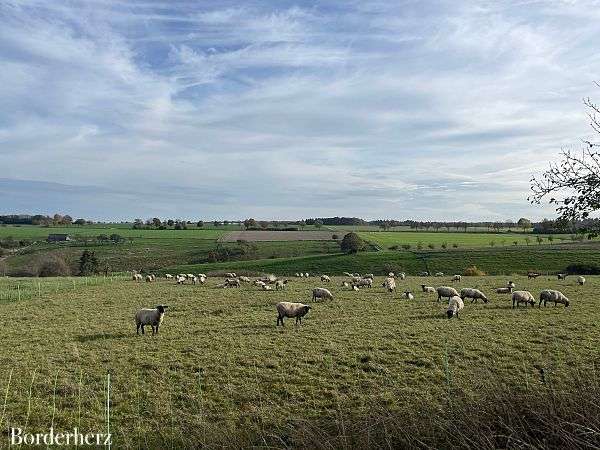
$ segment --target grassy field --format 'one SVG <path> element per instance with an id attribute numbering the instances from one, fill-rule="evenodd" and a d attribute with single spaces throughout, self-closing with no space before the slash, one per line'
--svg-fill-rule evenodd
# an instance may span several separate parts
<path id="1" fill-rule="evenodd" d="M 536 241 L 536 235 L 519 233 L 483 233 L 439 232 L 422 232 L 408 231 L 404 232 L 358 232 L 363 239 L 377 244 L 384 249 L 389 249 L 392 245 L 400 246 L 403 244 L 410 244 L 414 250 L 420 242 L 425 249 L 430 243 L 439 249 L 444 242 L 450 249 L 455 243 L 460 247 L 489 247 L 493 241 L 493 246 L 513 246 L 516 241 L 518 245 L 527 245 L 527 239 L 530 239 L 529 245 L 538 245 Z M 570 241 L 569 235 L 553 235 L 554 242 Z M 545 244 L 550 244 L 546 236 L 541 236 Z"/>
<path id="2" fill-rule="evenodd" d="M 537 293 L 543 288 L 560 288 L 572 301 L 571 307 L 511 308 L 509 297 L 490 293 L 507 282 L 507 277 L 465 277 L 459 287 L 477 287 L 490 294 L 490 304 L 467 304 L 459 320 L 446 320 L 444 304 L 418 291 L 420 283 L 449 283 L 448 279 L 410 277 L 397 288 L 415 291 L 416 300 L 409 302 L 383 291 L 377 278 L 374 288 L 354 292 L 341 289 L 339 277 L 331 283 L 334 301 L 311 303 L 310 290 L 321 283 L 314 279 L 293 279 L 285 292 L 264 292 L 247 285 L 239 289 L 215 289 L 218 280 L 210 278 L 207 286 L 177 285 L 163 281 L 139 284 L 122 278 L 92 278 L 75 284 L 69 279 L 34 280 L 4 279 L 0 280 L 4 350 L 0 358 L 0 390 L 3 402 L 0 427 L 17 426 L 32 432 L 43 432 L 52 425 L 58 430 L 106 431 L 106 373 L 111 372 L 110 426 L 114 436 L 113 448 L 175 448 L 268 446 L 278 448 L 305 446 L 316 448 L 420 445 L 438 447 L 473 445 L 482 448 L 505 447 L 532 436 L 520 435 L 522 417 L 503 423 L 501 414 L 530 407 L 541 401 L 553 402 L 555 418 L 561 415 L 560 403 L 577 399 L 580 408 L 599 385 L 594 371 L 600 362 L 597 293 L 600 277 L 590 277 L 583 288 L 570 279 L 512 277 L 519 287 Z M 161 302 L 170 306 L 159 336 L 136 336 L 133 315 L 137 308 Z M 284 328 L 276 327 L 275 303 L 282 300 L 309 302 L 314 307 L 299 328 L 289 319 Z M 595 420 L 592 408 L 588 416 L 568 417 L 571 425 Z M 539 448 L 559 437 L 547 432 L 536 444 Z M 15 291 L 15 286 L 32 294 L 19 298 L 1 295 Z M 580 439 L 598 439 L 597 430 L 590 429 Z M 459 424 L 454 415 L 459 404 L 462 409 Z M 469 407 L 477 408 L 477 414 L 465 414 Z M 7 447 L 7 439 L 1 438 L 0 447 Z M 533 402 L 514 402 L 523 397 Z M 575 397 L 584 387 L 586 395 Z"/>

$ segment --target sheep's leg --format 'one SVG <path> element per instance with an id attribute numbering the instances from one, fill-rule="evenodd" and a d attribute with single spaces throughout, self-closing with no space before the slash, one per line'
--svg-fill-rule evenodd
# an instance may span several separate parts
<path id="1" fill-rule="evenodd" d="M 138 322 L 136 325 L 136 334 L 139 335 L 140 324 Z"/>
<path id="2" fill-rule="evenodd" d="M 156 334 L 158 334 L 159 330 L 159 326 L 157 323 L 156 328 Z"/>
<path id="3" fill-rule="evenodd" d="M 145 333 L 144 328 L 144 324 L 141 324 L 141 327 L 142 335 L 146 334 Z"/>

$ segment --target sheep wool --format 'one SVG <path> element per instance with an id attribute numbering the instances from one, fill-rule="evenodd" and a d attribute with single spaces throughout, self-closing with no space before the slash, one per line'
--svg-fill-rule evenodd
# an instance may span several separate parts
<path id="1" fill-rule="evenodd" d="M 478 298 L 484 301 L 484 303 L 488 303 L 488 300 L 484 293 L 477 289 L 471 288 L 465 288 L 461 290 L 460 295 L 461 299 L 470 298 L 471 298 L 472 302 L 477 302 Z"/>
<path id="2" fill-rule="evenodd" d="M 144 326 L 149 325 L 152 327 L 152 335 L 158 334 L 159 328 L 163 320 L 166 308 L 169 306 L 163 305 L 159 305 L 153 309 L 145 308 L 140 310 L 136 312 L 135 316 L 136 328 L 136 334 L 139 334 L 140 328 L 143 335 L 145 334 L 144 330 Z"/>
<path id="3" fill-rule="evenodd" d="M 542 301 L 546 307 L 547 302 L 553 302 L 555 307 L 558 303 L 563 304 L 567 307 L 570 305 L 569 299 L 563 294 L 559 291 L 555 290 L 543 290 L 540 294 L 538 307 L 541 307 Z"/>
<path id="4" fill-rule="evenodd" d="M 454 296 L 450 298 L 447 311 L 447 315 L 448 319 L 452 318 L 454 316 L 459 317 L 459 311 L 463 309 L 464 308 L 464 304 L 462 299 L 458 296 Z"/>
<path id="5" fill-rule="evenodd" d="M 277 326 L 281 323 L 282 326 L 284 326 L 284 318 L 295 318 L 296 320 L 295 324 L 302 323 L 302 318 L 311 310 L 311 306 L 300 303 L 284 302 L 279 302 L 276 306 L 278 314 L 277 322 Z"/>
<path id="6" fill-rule="evenodd" d="M 459 297 L 459 294 L 454 288 L 446 286 L 441 286 L 436 289 L 438 296 L 438 301 L 439 301 L 443 298 L 447 298 L 449 299 L 454 296 Z"/>
<path id="7" fill-rule="evenodd" d="M 330 291 L 324 288 L 316 288 L 314 289 L 313 290 L 313 294 L 312 298 L 313 300 L 322 299 L 326 299 L 333 300 L 333 296 Z"/>
<path id="8" fill-rule="evenodd" d="M 533 307 L 535 303 L 535 299 L 531 293 L 527 291 L 514 291 L 512 297 L 512 308 L 518 307 L 520 303 L 524 303 L 527 308 L 527 304 L 529 304 Z"/>

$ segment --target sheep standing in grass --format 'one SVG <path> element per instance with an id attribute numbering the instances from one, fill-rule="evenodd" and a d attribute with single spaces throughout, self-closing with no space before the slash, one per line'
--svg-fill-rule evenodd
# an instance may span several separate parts
<path id="1" fill-rule="evenodd" d="M 531 293 L 527 291 L 514 291 L 512 297 L 512 308 L 518 307 L 520 303 L 524 303 L 526 308 L 528 303 L 533 307 L 535 303 L 535 299 Z"/>
<path id="2" fill-rule="evenodd" d="M 465 288 L 461 290 L 460 294 L 460 298 L 464 300 L 466 298 L 471 298 L 471 302 L 477 302 L 478 298 L 484 301 L 484 303 L 488 303 L 488 300 L 484 293 L 477 289 L 471 288 Z"/>
<path id="3" fill-rule="evenodd" d="M 414 300 L 414 298 L 413 294 L 409 291 L 405 291 L 403 294 L 403 297 L 409 300 Z"/>
<path id="4" fill-rule="evenodd" d="M 313 290 L 313 295 L 312 297 L 313 301 L 319 299 L 326 299 L 333 300 L 333 296 L 330 291 L 324 288 L 316 288 L 314 289 Z"/>
<path id="5" fill-rule="evenodd" d="M 581 276 L 580 275 L 577 279 L 578 284 L 581 286 L 583 286 L 586 282 L 586 281 L 585 277 Z"/>
<path id="6" fill-rule="evenodd" d="M 225 278 L 236 278 L 236 274 L 234 273 L 225 273 Z"/>
<path id="7" fill-rule="evenodd" d="M 231 279 L 229 278 L 225 280 L 225 283 L 227 287 L 232 287 L 239 288 L 241 285 L 240 281 L 237 279 L 235 278 Z"/>
<path id="8" fill-rule="evenodd" d="M 173 275 L 168 273 L 166 274 L 165 275 L 166 280 L 171 280 L 173 279 Z"/>
<path id="9" fill-rule="evenodd" d="M 539 303 L 540 308 L 543 301 L 545 307 L 548 302 L 553 302 L 555 307 L 558 303 L 563 304 L 567 307 L 570 305 L 569 299 L 563 294 L 559 291 L 555 290 L 544 290 L 540 292 Z"/>
<path id="10" fill-rule="evenodd" d="M 392 278 L 396 277 L 395 276 L 394 272 L 389 272 L 388 275 L 388 277 Z"/>
<path id="11" fill-rule="evenodd" d="M 396 286 L 395 279 L 392 277 L 387 277 L 382 284 L 382 286 L 386 288 L 389 292 L 394 292 L 396 288 Z"/>
<path id="12" fill-rule="evenodd" d="M 456 274 L 452 277 L 451 281 L 454 282 L 460 282 L 462 277 L 460 276 L 462 275 Z"/>
<path id="13" fill-rule="evenodd" d="M 139 282 L 143 281 L 143 278 L 141 274 L 137 273 L 135 273 L 132 278 L 133 280 L 134 281 Z"/>
<path id="14" fill-rule="evenodd" d="M 330 282 L 331 280 L 329 276 L 327 275 L 321 275 L 320 280 L 323 282 Z"/>
<path id="15" fill-rule="evenodd" d="M 262 288 L 263 287 L 267 284 L 260 280 L 255 280 L 254 282 L 254 286 L 255 285 Z"/>
<path id="16" fill-rule="evenodd" d="M 514 290 L 516 287 L 515 283 L 512 280 L 507 283 L 507 287 L 512 288 Z"/>
<path id="17" fill-rule="evenodd" d="M 442 277 L 444 276 L 444 272 L 438 272 L 434 275 L 437 277 Z"/>
<path id="18" fill-rule="evenodd" d="M 275 283 L 275 290 L 284 290 L 285 287 L 288 282 L 288 280 L 277 280 Z"/>
<path id="19" fill-rule="evenodd" d="M 143 335 L 144 333 L 145 335 L 144 328 L 145 325 L 150 325 L 152 328 L 152 335 L 158 334 L 159 328 L 163 320 L 164 315 L 165 311 L 168 306 L 164 305 L 159 305 L 153 309 L 145 308 L 140 310 L 135 314 L 136 330 L 136 334 L 139 334 L 140 328 Z"/>
<path id="20" fill-rule="evenodd" d="M 425 277 L 429 276 L 429 272 L 425 271 L 426 272 L 421 272 L 420 271 L 419 276 Z"/>
<path id="21" fill-rule="evenodd" d="M 560 273 L 558 274 L 557 275 L 557 279 L 560 280 L 565 280 L 567 276 L 567 274 Z"/>
<path id="22" fill-rule="evenodd" d="M 154 280 L 153 276 L 151 275 L 146 275 L 145 281 L 148 282 L 153 282 Z"/>
<path id="23" fill-rule="evenodd" d="M 459 298 L 459 294 L 454 288 L 446 286 L 441 286 L 436 289 L 438 296 L 438 302 L 443 298 L 447 298 L 449 299 L 455 296 Z"/>
<path id="24" fill-rule="evenodd" d="M 528 279 L 536 278 L 540 276 L 541 276 L 541 274 L 536 272 L 529 272 L 527 273 Z"/>
<path id="25" fill-rule="evenodd" d="M 237 278 L 241 281 L 240 282 L 250 283 L 251 281 L 252 280 L 248 277 L 244 276 L 241 276 Z"/>
<path id="26" fill-rule="evenodd" d="M 458 296 L 452 296 L 449 300 L 448 308 L 447 311 L 447 315 L 448 319 L 451 319 L 455 315 L 458 319 L 459 317 L 459 311 L 463 309 L 464 307 L 464 303 L 462 299 Z"/>
<path id="27" fill-rule="evenodd" d="M 362 278 L 357 281 L 354 281 L 353 284 L 359 287 L 361 287 L 365 286 L 371 288 L 373 283 L 373 280 L 369 278 Z"/>
<path id="28" fill-rule="evenodd" d="M 305 273 L 305 277 L 308 278 L 309 278 L 309 273 Z"/>
<path id="29" fill-rule="evenodd" d="M 281 323 L 282 326 L 284 326 L 284 317 L 292 318 L 296 318 L 296 324 L 302 323 L 302 318 L 311 310 L 311 306 L 299 303 L 283 302 L 279 302 L 276 306 L 278 313 L 277 326 Z"/>
<path id="30" fill-rule="evenodd" d="M 180 285 L 180 284 L 184 284 L 186 280 L 186 278 L 182 276 L 178 275 L 176 279 L 176 283 Z"/>
<path id="31" fill-rule="evenodd" d="M 435 288 L 431 286 L 427 286 L 423 284 L 421 286 L 423 292 L 428 294 L 429 293 L 435 293 L 436 291 L 436 289 Z"/>
<path id="32" fill-rule="evenodd" d="M 406 276 L 407 275 L 403 272 L 402 272 L 398 274 L 398 278 L 401 280 L 405 280 Z"/>
<path id="33" fill-rule="evenodd" d="M 270 285 L 264 284 L 262 286 L 262 290 L 267 291 L 272 291 L 273 289 Z"/>
<path id="34" fill-rule="evenodd" d="M 354 285 L 352 285 L 352 290 L 355 291 L 359 291 L 359 290 L 358 286 Z"/>

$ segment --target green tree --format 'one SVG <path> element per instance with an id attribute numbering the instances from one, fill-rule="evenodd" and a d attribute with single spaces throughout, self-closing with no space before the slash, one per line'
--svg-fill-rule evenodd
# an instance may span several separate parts
<path id="1" fill-rule="evenodd" d="M 539 246 L 543 241 L 543 237 L 539 236 L 538 237 L 537 235 L 536 240 Z"/>
<path id="2" fill-rule="evenodd" d="M 202 228 L 204 226 L 204 222 L 201 220 L 200 219 L 197 223 L 197 227 L 200 228 Z"/>
<path id="3" fill-rule="evenodd" d="M 244 220 L 243 224 L 246 229 L 256 227 L 257 225 L 256 220 L 252 218 L 247 218 L 249 219 Z"/>
<path id="4" fill-rule="evenodd" d="M 530 220 L 526 218 L 523 217 L 518 220 L 517 225 L 525 231 L 530 228 L 531 228 L 532 224 Z"/>
<path id="5" fill-rule="evenodd" d="M 323 221 L 319 219 L 320 220 L 315 220 L 314 225 L 317 229 L 320 229 L 323 225 Z"/>
<path id="6" fill-rule="evenodd" d="M 99 264 L 98 260 L 95 255 L 95 253 L 87 250 L 84 250 L 79 260 L 79 274 L 82 276 L 86 276 L 95 274 L 98 272 Z"/>
<path id="7" fill-rule="evenodd" d="M 363 239 L 357 234 L 353 232 L 349 232 L 351 233 L 346 234 L 342 240 L 340 246 L 341 246 L 341 250 L 347 253 L 356 253 L 362 250 L 365 246 Z"/>

